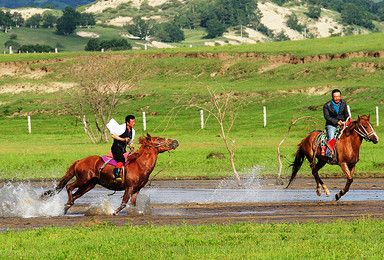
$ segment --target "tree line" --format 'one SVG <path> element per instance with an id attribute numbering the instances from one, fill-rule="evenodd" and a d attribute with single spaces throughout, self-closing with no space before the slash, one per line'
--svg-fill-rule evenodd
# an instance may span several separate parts
<path id="1" fill-rule="evenodd" d="M 96 24 L 95 16 L 91 13 L 82 13 L 78 12 L 73 8 L 68 6 L 62 10 L 62 16 L 57 16 L 54 12 L 50 11 L 46 11 L 42 14 L 33 14 L 29 19 L 24 19 L 20 13 L 16 12 L 12 13 L 6 10 L 0 10 L 0 29 L 6 32 L 13 27 L 19 27 L 23 26 L 33 28 L 50 28 L 56 26 L 58 35 L 59 34 L 67 35 L 70 34 L 79 26 L 92 26 Z"/>

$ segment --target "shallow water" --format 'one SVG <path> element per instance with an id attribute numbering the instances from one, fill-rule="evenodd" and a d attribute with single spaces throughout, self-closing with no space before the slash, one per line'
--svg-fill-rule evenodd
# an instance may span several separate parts
<path id="1" fill-rule="evenodd" d="M 314 189 L 287 190 L 283 189 L 264 189 L 254 178 L 251 181 L 246 183 L 245 188 L 234 188 L 234 185 L 225 181 L 221 182 L 217 188 L 213 189 L 205 188 L 143 188 L 138 198 L 138 213 L 150 214 L 150 204 L 157 204 L 204 203 L 223 203 L 276 202 L 311 201 L 334 201 L 334 195 L 340 190 L 331 190 L 331 196 L 317 196 Z M 64 191 L 46 200 L 40 200 L 40 194 L 47 188 L 35 188 L 27 182 L 25 183 L 13 184 L 9 183 L 0 188 L 0 217 L 19 217 L 23 218 L 38 217 L 48 217 L 61 216 L 64 214 L 63 207 L 67 199 L 67 193 Z M 120 205 L 124 191 L 116 192 L 114 195 L 110 196 L 113 192 L 98 186 L 76 201 L 74 205 L 82 205 L 89 209 L 89 215 L 96 214 L 110 214 Z M 342 199 L 342 201 L 359 201 L 380 200 L 384 199 L 384 190 L 355 190 L 351 189 Z"/>

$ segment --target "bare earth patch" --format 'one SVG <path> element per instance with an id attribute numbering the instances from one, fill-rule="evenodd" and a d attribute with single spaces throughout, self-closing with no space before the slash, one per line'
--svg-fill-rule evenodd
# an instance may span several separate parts
<path id="1" fill-rule="evenodd" d="M 32 92 L 47 93 L 51 93 L 69 89 L 75 86 L 75 83 L 52 82 L 51 82 L 50 83 L 40 84 L 25 83 L 13 84 L 7 84 L 0 87 L 0 94 L 17 94 L 23 92 Z"/>
<path id="2" fill-rule="evenodd" d="M 101 35 L 91 32 L 83 31 L 79 31 L 75 33 L 77 34 L 77 35 L 84 38 L 99 38 L 100 36 Z"/>

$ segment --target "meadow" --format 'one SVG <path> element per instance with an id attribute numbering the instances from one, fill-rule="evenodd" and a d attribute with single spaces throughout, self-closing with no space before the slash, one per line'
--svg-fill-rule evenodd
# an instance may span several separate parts
<path id="1" fill-rule="evenodd" d="M 384 238 L 383 234 L 384 222 L 380 220 L 372 220 L 368 218 L 362 218 L 351 222 L 346 222 L 341 220 L 329 223 L 266 223 L 262 224 L 244 223 L 221 225 L 216 224 L 193 226 L 186 225 L 176 226 L 131 226 L 128 221 L 126 227 L 118 227 L 112 226 L 107 223 L 88 227 L 81 226 L 69 228 L 48 227 L 32 230 L 14 231 L 8 230 L 0 234 L 0 255 L 2 259 L 43 259 L 47 258 L 62 259 L 74 258 L 79 259 L 116 259 L 120 258 L 129 259 L 139 258 L 144 259 L 211 259 L 353 259 L 381 259 L 384 253 L 382 245 Z"/>
<path id="2" fill-rule="evenodd" d="M 135 62 L 144 63 L 148 76 L 129 92 L 124 94 L 117 109 L 112 116 L 121 123 L 126 114 L 135 114 L 137 118 L 137 137 L 148 132 L 154 136 L 162 136 L 179 139 L 180 147 L 172 153 L 172 164 L 159 178 L 174 179 L 178 178 L 211 179 L 231 176 L 229 156 L 219 134 L 218 124 L 205 113 L 205 129 L 200 129 L 200 111 L 196 108 L 187 109 L 183 107 L 193 95 L 198 100 L 207 100 L 208 96 L 204 85 L 215 89 L 218 93 L 232 91 L 248 102 L 240 111 L 229 137 L 235 141 L 236 147 L 235 163 L 241 175 L 257 174 L 275 176 L 278 168 L 276 147 L 285 135 L 292 120 L 302 116 L 313 116 L 315 120 L 303 120 L 295 124 L 288 138 L 281 147 L 285 175 L 289 174 L 288 164 L 292 161 L 298 143 L 313 129 L 323 129 L 322 105 L 329 100 L 331 89 L 339 88 L 350 106 L 353 119 L 362 114 L 371 114 L 371 121 L 375 124 L 375 107 L 378 106 L 381 112 L 384 97 L 382 85 L 383 71 L 383 58 L 360 58 L 338 59 L 300 64 L 279 63 L 272 58 L 277 54 L 310 55 L 379 50 L 384 34 L 365 35 L 250 45 L 219 47 L 157 50 L 97 53 L 24 54 L 0 55 L 0 62 L 41 60 L 43 64 L 38 63 L 32 64 L 22 63 L 18 69 L 22 71 L 28 67 L 38 69 L 44 65 L 50 73 L 37 77 L 19 74 L 7 75 L 0 78 L 1 87 L 17 86 L 25 90 L 17 93 L 2 92 L 0 99 L 0 163 L 1 179 L 60 178 L 73 161 L 93 154 L 102 155 L 109 151 L 111 143 L 92 144 L 84 132 L 82 125 L 72 117 L 62 113 L 59 97 L 66 92 L 28 91 L 30 87 L 36 85 L 44 86 L 53 83 L 72 83 L 76 81 L 69 71 L 81 60 L 108 56 L 118 58 L 136 57 Z M 381 144 L 364 143 L 360 152 L 360 159 L 356 171 L 356 176 L 382 176 L 384 166 Z M 227 52 L 234 55 L 224 59 L 216 58 L 188 58 L 171 54 L 186 51 L 192 52 L 221 53 Z M 241 57 L 234 54 L 242 52 L 261 52 L 271 56 L 271 60 Z M 327 166 L 322 170 L 323 176 L 343 176 L 339 167 Z M 169 159 L 167 153 L 159 156 L 157 169 L 164 167 Z M 223 153 L 227 159 L 207 159 L 210 153 Z M 27 114 L 32 116 L 32 134 L 27 131 Z M 147 112 L 147 130 L 143 131 L 142 112 Z M 263 106 L 267 107 L 267 126 L 263 127 Z M 299 175 L 310 176 L 309 167 L 305 165 Z M 380 138 L 383 132 L 383 123 L 375 128 Z M 155 54 L 164 55 L 160 58 L 151 58 Z M 383 122 L 382 113 L 379 119 Z"/>

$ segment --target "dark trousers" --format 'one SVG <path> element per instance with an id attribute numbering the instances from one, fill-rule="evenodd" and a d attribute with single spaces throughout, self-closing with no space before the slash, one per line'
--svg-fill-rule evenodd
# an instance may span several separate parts
<path id="1" fill-rule="evenodd" d="M 126 151 L 126 148 L 118 145 L 112 145 L 111 150 L 111 151 L 116 162 L 120 162 L 124 164 L 125 163 L 125 159 L 123 155 Z"/>

